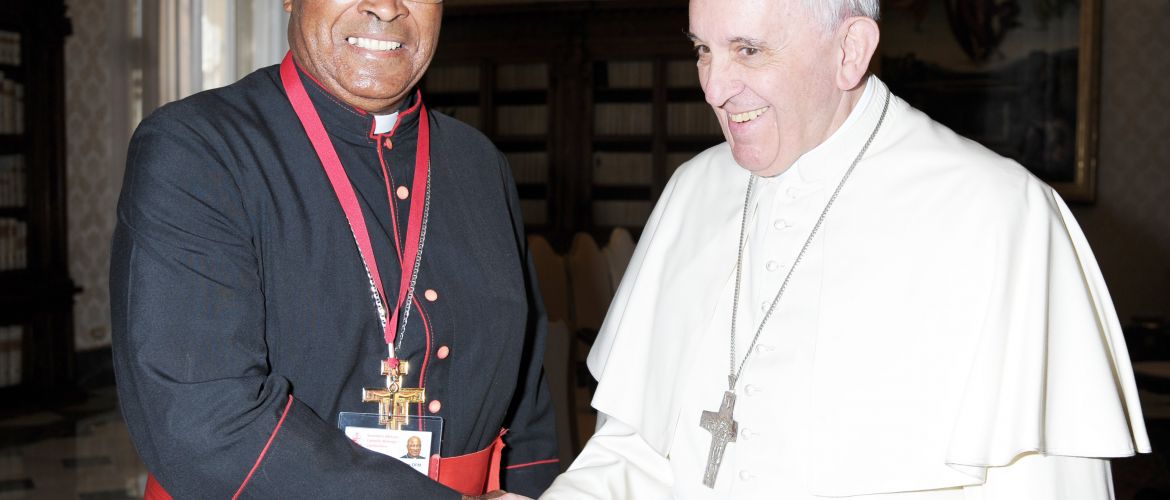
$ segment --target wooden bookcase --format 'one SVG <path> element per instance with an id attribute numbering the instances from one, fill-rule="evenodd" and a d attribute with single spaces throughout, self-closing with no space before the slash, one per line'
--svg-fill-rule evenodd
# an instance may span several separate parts
<path id="1" fill-rule="evenodd" d="M 47 400 L 61 395 L 60 389 L 72 386 L 73 379 L 72 297 L 77 291 L 68 274 L 66 226 L 64 84 L 65 80 L 63 58 L 64 41 L 71 31 L 63 0 L 0 2 L 0 70 L 3 74 L 0 97 L 0 370 L 0 407 L 11 407 L 44 396 Z"/>
<path id="2" fill-rule="evenodd" d="M 575 233 L 585 231 L 604 247 L 614 226 L 627 227 L 636 238 L 676 167 L 724 138 L 700 89 L 691 44 L 684 35 L 687 25 L 687 0 L 624 0 L 620 1 L 573 1 L 483 6 L 452 6 L 445 11 L 438 52 L 421 85 L 429 106 L 471 124 L 487 135 L 507 156 L 517 182 L 528 233 L 545 236 L 559 254 L 566 254 Z M 591 388 L 583 362 L 590 343 L 588 331 L 573 332 L 568 362 L 570 411 L 567 424 L 578 448 L 592 432 L 594 415 L 589 407 Z"/>
<path id="3" fill-rule="evenodd" d="M 695 154 L 724 140 L 699 87 L 691 48 L 683 33 L 687 27 L 686 0 L 633 0 L 619 2 L 562 2 L 539 4 L 453 7 L 446 9 L 437 56 L 422 84 L 428 104 L 480 129 L 507 155 L 518 184 L 528 233 L 545 235 L 559 251 L 565 251 L 574 233 L 587 230 L 603 245 L 613 226 L 624 226 L 637 235 L 674 169 Z"/>

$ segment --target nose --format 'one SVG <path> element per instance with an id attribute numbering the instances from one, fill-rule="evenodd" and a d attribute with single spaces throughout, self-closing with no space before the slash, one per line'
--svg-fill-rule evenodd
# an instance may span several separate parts
<path id="1" fill-rule="evenodd" d="M 715 107 L 721 107 L 742 90 L 743 86 L 741 78 L 736 72 L 733 64 L 729 61 L 714 57 L 706 64 L 699 64 L 699 75 L 706 102 Z"/>
<path id="2" fill-rule="evenodd" d="M 356 8 L 361 12 L 368 14 L 383 22 L 389 22 L 396 18 L 406 14 L 407 10 L 403 4 L 403 0 L 360 0 Z"/>

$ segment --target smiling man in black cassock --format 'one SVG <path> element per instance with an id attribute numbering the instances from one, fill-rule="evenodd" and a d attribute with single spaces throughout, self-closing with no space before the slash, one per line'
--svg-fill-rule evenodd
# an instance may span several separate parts
<path id="1" fill-rule="evenodd" d="M 514 182 L 505 159 L 480 132 L 428 108 L 416 87 L 432 58 L 442 15 L 441 0 L 286 0 L 291 51 L 281 65 L 262 69 L 227 87 L 198 94 L 159 109 L 140 125 L 130 145 L 112 252 L 111 289 L 115 366 L 122 409 L 135 445 L 150 471 L 147 498 L 469 498 L 501 489 L 537 497 L 558 471 L 552 409 L 542 371 L 545 319 L 528 254 Z M 394 458 L 365 449 L 338 428 L 344 412 L 380 414 L 387 429 L 398 418 L 442 418 L 427 476 Z"/>

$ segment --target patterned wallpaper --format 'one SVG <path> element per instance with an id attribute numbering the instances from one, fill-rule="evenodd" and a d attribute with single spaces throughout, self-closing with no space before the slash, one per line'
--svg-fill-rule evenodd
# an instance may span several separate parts
<path id="1" fill-rule="evenodd" d="M 1073 209 L 1093 247 L 1123 323 L 1136 315 L 1170 317 L 1170 139 L 1170 38 L 1165 37 L 1165 27 L 1170 21 L 1170 0 L 1103 0 L 1100 142 L 1097 203 Z"/>
<path id="2" fill-rule="evenodd" d="M 1104 5 L 1098 202 L 1093 205 L 1072 208 L 1093 246 L 1123 321 L 1140 314 L 1170 317 L 1170 139 L 1170 48 L 1170 38 L 1163 36 L 1164 26 L 1170 23 L 1170 0 L 1102 0 Z M 125 0 L 68 0 L 74 32 L 66 44 L 66 88 L 68 136 L 67 161 L 71 275 L 84 290 L 77 298 L 75 310 L 76 342 L 79 350 L 109 345 L 108 278 L 109 240 L 114 222 L 114 209 L 122 174 L 127 136 L 125 83 L 123 34 Z"/>
<path id="3" fill-rule="evenodd" d="M 114 223 L 114 207 L 121 180 L 125 152 L 126 104 L 124 77 L 117 69 L 125 55 L 121 53 L 124 21 L 125 0 L 67 0 L 68 14 L 72 21 L 73 33 L 66 41 L 66 59 L 67 190 L 70 274 L 82 291 L 75 299 L 75 341 L 78 351 L 110 345 L 109 323 L 108 270 L 110 238 Z"/>

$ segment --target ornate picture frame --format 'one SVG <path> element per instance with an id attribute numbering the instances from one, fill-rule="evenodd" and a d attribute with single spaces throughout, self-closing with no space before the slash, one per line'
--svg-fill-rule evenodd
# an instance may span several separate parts
<path id="1" fill-rule="evenodd" d="M 876 55 L 878 72 L 894 93 L 943 124 L 1005 156 L 1014 159 L 1055 188 L 1065 200 L 1086 203 L 1094 202 L 1097 173 L 1101 0 L 882 0 L 882 38 Z"/>

